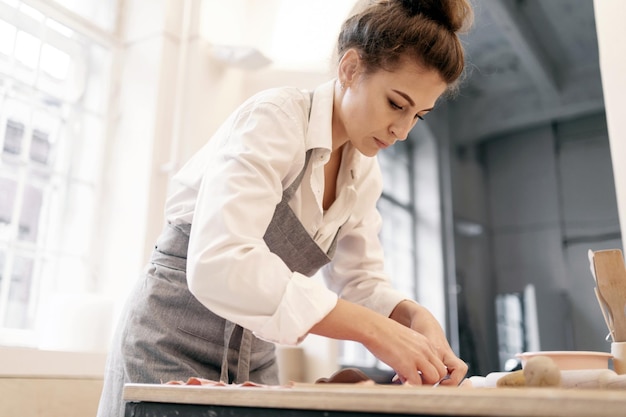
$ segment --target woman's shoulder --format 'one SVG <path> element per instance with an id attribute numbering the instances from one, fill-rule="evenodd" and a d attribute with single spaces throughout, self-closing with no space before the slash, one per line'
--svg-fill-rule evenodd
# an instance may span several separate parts
<path id="1" fill-rule="evenodd" d="M 252 108 L 260 106 L 275 106 L 286 111 L 294 109 L 307 109 L 310 104 L 310 92 L 306 90 L 291 86 L 284 86 L 265 89 L 254 94 L 243 103 L 244 107 Z"/>

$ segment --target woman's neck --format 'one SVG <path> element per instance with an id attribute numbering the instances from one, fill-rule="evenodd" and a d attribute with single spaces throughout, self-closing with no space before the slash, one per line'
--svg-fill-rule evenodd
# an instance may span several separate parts
<path id="1" fill-rule="evenodd" d="M 332 145 L 332 152 L 338 151 L 345 143 L 349 141 L 343 120 L 343 116 L 341 113 L 341 108 L 340 104 L 342 100 L 344 92 L 339 87 L 338 82 L 335 83 L 333 102 L 333 108 L 331 121 Z"/>

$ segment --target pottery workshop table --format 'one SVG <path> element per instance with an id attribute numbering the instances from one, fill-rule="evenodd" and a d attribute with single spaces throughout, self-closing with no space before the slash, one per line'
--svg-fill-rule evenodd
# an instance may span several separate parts
<path id="1" fill-rule="evenodd" d="M 485 388 L 411 387 L 392 385 L 314 384 L 298 384 L 293 387 L 219 387 L 172 385 L 127 384 L 125 388 L 126 417 L 170 416 L 191 417 L 255 417 L 259 416 L 286 417 L 310 417 L 420 416 L 510 416 L 593 417 L 604 416 L 611 417 L 626 416 L 626 393 L 622 390 L 564 389 L 542 388 Z"/>

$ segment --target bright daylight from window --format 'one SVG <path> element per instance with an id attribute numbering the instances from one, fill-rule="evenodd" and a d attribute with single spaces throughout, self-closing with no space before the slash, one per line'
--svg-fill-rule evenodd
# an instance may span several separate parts
<path id="1" fill-rule="evenodd" d="M 33 346 L 36 342 L 37 315 L 45 294 L 63 290 L 80 291 L 88 290 L 94 273 L 90 253 L 92 233 L 97 214 L 97 195 L 100 184 L 111 55 L 107 49 L 20 1 L 1 0 L 0 5 L 0 344 Z"/>

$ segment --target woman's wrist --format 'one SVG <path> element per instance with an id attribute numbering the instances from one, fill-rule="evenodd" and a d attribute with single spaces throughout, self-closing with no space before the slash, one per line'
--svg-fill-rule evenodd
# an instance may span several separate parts
<path id="1" fill-rule="evenodd" d="M 407 327 L 412 327 L 412 323 L 417 320 L 424 308 L 420 305 L 414 301 L 409 299 L 405 299 L 396 305 L 389 317 L 395 321 Z"/>
<path id="2" fill-rule="evenodd" d="M 408 299 L 400 302 L 392 312 L 390 318 L 405 326 L 410 328 L 430 338 L 433 337 L 437 338 L 441 337 L 445 337 L 443 330 L 439 323 L 428 309 L 414 301 Z"/>

